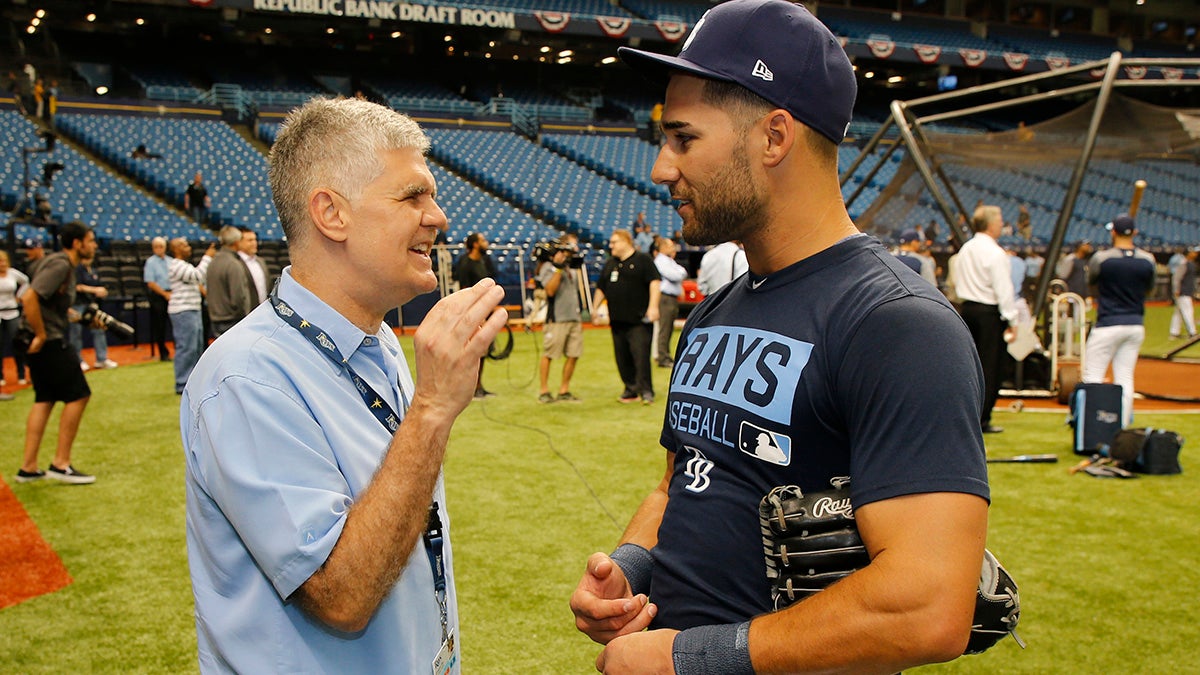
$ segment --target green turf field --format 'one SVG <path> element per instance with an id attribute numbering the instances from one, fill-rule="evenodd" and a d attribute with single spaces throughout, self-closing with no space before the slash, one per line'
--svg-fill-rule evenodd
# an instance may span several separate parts
<path id="1" fill-rule="evenodd" d="M 567 602 L 590 552 L 610 549 L 641 498 L 663 474 L 663 454 L 656 442 L 664 408 L 667 370 L 656 368 L 657 405 L 621 405 L 608 331 L 590 329 L 573 388 L 581 404 L 536 404 L 537 339 L 519 334 L 510 360 L 488 363 L 483 379 L 498 397 L 471 404 L 455 428 L 446 466 L 460 602 L 465 673 L 589 673 L 598 648 L 575 630 Z M 1138 414 L 1136 425 L 1172 428 L 1190 439 L 1183 452 L 1184 475 L 1120 481 L 1066 474 L 1073 458 L 1062 414 L 997 412 L 995 419 L 1007 432 L 986 437 L 990 455 L 1053 452 L 1063 459 L 1057 464 L 993 464 L 989 545 L 1019 581 L 1024 611 L 1019 631 L 1030 647 L 1023 652 L 1010 639 L 982 655 L 920 671 L 987 673 L 1130 673 L 1197 672 L 1196 645 L 1200 645 L 1200 612 L 1190 603 L 1200 592 L 1196 559 L 1200 545 L 1199 416 Z M 156 362 L 89 374 L 94 393 L 77 441 L 74 463 L 99 477 L 92 486 L 64 486 L 47 482 L 17 485 L 14 481 L 31 390 L 0 406 L 0 471 L 66 565 L 75 582 L 62 590 L 0 611 L 0 673 L 171 673 L 196 671 L 195 642 L 183 527 L 183 466 L 170 364 Z M 1145 353 L 1158 354 L 1166 348 L 1166 308 L 1152 309 Z M 40 464 L 49 462 L 57 413 L 44 441 Z"/>

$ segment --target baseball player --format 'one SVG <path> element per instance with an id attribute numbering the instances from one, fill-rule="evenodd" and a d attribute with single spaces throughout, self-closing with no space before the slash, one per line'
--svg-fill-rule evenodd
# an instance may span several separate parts
<path id="1" fill-rule="evenodd" d="M 1193 304 L 1193 297 L 1196 291 L 1196 282 L 1197 268 L 1196 261 L 1199 249 L 1193 247 L 1188 250 L 1183 259 L 1172 271 L 1172 295 L 1176 308 L 1172 315 L 1169 327 L 1169 335 L 1171 339 L 1177 339 L 1181 337 L 1181 331 L 1186 328 L 1189 339 L 1196 337 L 1196 329 Z"/>
<path id="2" fill-rule="evenodd" d="M 1140 348 L 1144 340 L 1144 299 L 1154 288 L 1156 276 L 1156 262 L 1152 255 L 1134 246 L 1136 227 L 1134 218 L 1122 213 L 1104 226 L 1111 232 L 1113 246 L 1094 255 L 1087 265 L 1088 286 L 1094 287 L 1098 305 L 1096 323 L 1087 337 L 1083 383 L 1102 383 L 1111 363 L 1114 383 L 1122 386 L 1122 426 L 1128 426 L 1133 415 L 1134 372 Z"/>
<path id="3" fill-rule="evenodd" d="M 570 602 L 580 630 L 605 646 L 595 664 L 603 673 L 893 672 L 958 656 L 966 646 L 984 550 L 989 494 L 981 430 L 982 372 L 970 336 L 958 315 L 935 288 L 911 274 L 874 239 L 858 232 L 846 211 L 838 184 L 837 149 L 848 126 L 856 94 L 855 72 L 836 38 L 802 6 L 781 0 L 733 0 L 711 8 L 694 28 L 677 58 L 621 47 L 625 63 L 668 82 L 662 124 L 665 138 L 651 177 L 671 189 L 688 244 L 705 245 L 742 240 L 750 271 L 710 296 L 690 315 L 678 341 L 661 441 L 666 450 L 666 475 L 637 511 L 613 554 L 593 553 Z M 805 491 L 821 491 L 851 475 L 850 496 L 870 563 L 827 589 L 782 610 L 774 610 L 765 570 L 758 504 L 773 486 L 792 483 Z"/>

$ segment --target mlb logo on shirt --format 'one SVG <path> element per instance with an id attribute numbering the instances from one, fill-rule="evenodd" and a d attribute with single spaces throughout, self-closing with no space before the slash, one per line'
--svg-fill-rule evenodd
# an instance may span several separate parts
<path id="1" fill-rule="evenodd" d="M 789 466 L 791 459 L 791 438 L 785 435 L 773 432 L 743 420 L 739 432 L 739 449 L 743 452 L 764 461 L 782 466 Z"/>

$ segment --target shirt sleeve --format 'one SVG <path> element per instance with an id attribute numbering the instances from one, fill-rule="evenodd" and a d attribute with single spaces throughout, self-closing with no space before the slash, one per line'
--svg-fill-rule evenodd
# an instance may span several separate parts
<path id="1" fill-rule="evenodd" d="M 983 398 L 983 377 L 979 359 L 966 327 L 952 310 L 930 299 L 909 296 L 884 304 L 870 314 L 849 339 L 836 376 L 836 395 L 843 413 L 851 447 L 851 487 L 855 506 L 907 494 L 934 492 L 963 492 L 989 499 L 985 454 L 979 422 Z"/>
<path id="2" fill-rule="evenodd" d="M 323 564 L 339 539 L 352 498 L 351 490 L 340 470 L 327 438 L 304 404 L 285 391 L 241 377 L 226 377 L 215 393 L 199 404 L 194 425 L 186 432 L 193 435 L 191 458 L 197 479 L 231 524 L 257 564 L 271 582 L 281 598 L 286 599 Z"/>
<path id="3" fill-rule="evenodd" d="M 47 257 L 38 268 L 31 282 L 32 287 L 42 301 L 46 301 L 53 297 L 66 282 L 72 271 L 69 260 L 64 257 Z"/>
<path id="4" fill-rule="evenodd" d="M 997 294 L 997 302 L 1001 316 L 1008 324 L 1015 324 L 1018 315 L 1012 278 L 1012 266 L 1009 260 L 1009 256 L 1001 249 L 997 248 L 997 255 L 993 256 L 989 266 L 989 271 L 992 285 Z"/>

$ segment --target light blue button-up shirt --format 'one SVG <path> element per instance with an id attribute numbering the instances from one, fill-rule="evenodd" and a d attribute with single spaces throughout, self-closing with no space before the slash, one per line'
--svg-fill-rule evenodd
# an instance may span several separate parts
<path id="1" fill-rule="evenodd" d="M 366 489 L 385 455 L 392 437 L 368 408 L 344 372 L 264 303 L 218 340 L 204 354 L 190 377 L 181 402 L 181 428 L 186 459 L 187 543 L 195 603 L 200 665 L 203 672 L 428 673 L 443 640 L 432 572 L 424 546 L 419 540 L 400 579 L 362 632 L 341 634 L 310 617 L 286 599 L 323 564 L 340 536 L 349 506 Z M 278 293 L 302 317 L 325 331 L 359 375 L 402 415 L 401 389 L 414 391 L 410 374 L 395 334 L 384 325 L 371 337 L 293 280 L 288 269 L 283 272 Z M 457 636 L 457 607 L 443 482 L 440 476 L 434 492 L 444 526 L 449 629 Z"/>
<path id="2" fill-rule="evenodd" d="M 170 258 L 151 255 L 145 262 L 143 274 L 143 279 L 145 283 L 153 282 L 158 284 L 162 290 L 170 290 L 171 286 L 169 276 L 169 264 Z"/>

